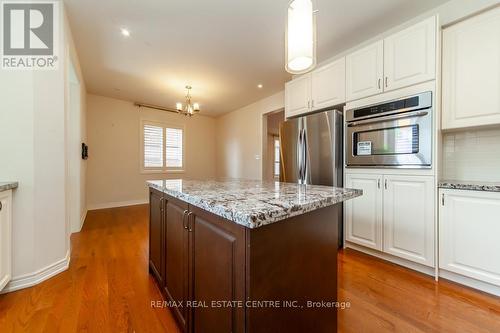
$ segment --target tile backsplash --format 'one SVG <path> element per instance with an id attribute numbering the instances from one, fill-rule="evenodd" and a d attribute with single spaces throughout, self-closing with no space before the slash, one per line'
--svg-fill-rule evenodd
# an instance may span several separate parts
<path id="1" fill-rule="evenodd" d="M 500 182 L 500 128 L 493 129 L 471 130 L 443 134 L 443 166 L 442 175 L 443 179 L 452 179 L 474 181 L 487 181 Z"/>

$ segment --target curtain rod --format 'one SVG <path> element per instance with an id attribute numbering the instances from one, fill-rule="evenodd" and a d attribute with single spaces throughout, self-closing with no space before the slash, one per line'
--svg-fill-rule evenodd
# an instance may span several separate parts
<path id="1" fill-rule="evenodd" d="M 144 107 L 158 110 L 170 112 L 178 114 L 179 113 L 177 110 L 164 107 L 150 104 L 137 102 L 134 102 L 134 105 L 140 108 L 140 107 Z"/>

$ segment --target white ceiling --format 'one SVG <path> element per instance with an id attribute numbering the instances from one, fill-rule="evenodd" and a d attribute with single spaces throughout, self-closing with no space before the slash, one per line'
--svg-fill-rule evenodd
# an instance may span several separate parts
<path id="1" fill-rule="evenodd" d="M 284 89 L 284 82 L 290 78 L 284 69 L 284 32 L 288 0 L 65 0 L 72 29 L 88 91 L 92 93 L 133 101 L 145 102 L 174 108 L 176 101 L 184 101 L 185 84 L 192 85 L 193 100 L 201 104 L 203 114 L 214 116 L 237 109 Z M 318 61 L 325 60 L 340 52 L 447 1 L 443 0 L 312 0 L 317 10 Z M 120 28 L 127 28 L 131 34 L 128 38 L 122 37 Z M 256 88 L 259 83 L 264 85 L 263 89 Z"/>

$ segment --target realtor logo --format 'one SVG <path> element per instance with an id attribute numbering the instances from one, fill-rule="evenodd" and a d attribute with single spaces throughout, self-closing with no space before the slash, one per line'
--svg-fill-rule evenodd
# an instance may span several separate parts
<path id="1" fill-rule="evenodd" d="M 56 69 L 57 59 L 57 46 L 59 33 L 58 14 L 58 2 L 39 2 L 3 1 L 2 6 L 2 69 Z"/>

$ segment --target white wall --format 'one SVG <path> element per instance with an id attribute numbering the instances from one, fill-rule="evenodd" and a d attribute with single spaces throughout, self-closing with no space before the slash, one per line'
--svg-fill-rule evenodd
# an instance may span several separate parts
<path id="1" fill-rule="evenodd" d="M 284 93 L 283 91 L 247 106 L 217 118 L 216 125 L 217 160 L 217 177 L 227 178 L 262 179 L 262 155 L 266 148 L 263 149 L 263 114 L 278 110 L 284 108 Z"/>
<path id="2" fill-rule="evenodd" d="M 70 55 L 75 58 L 71 35 L 63 6 L 61 6 L 59 21 L 61 26 L 59 65 L 58 70 L 12 71 L 1 71 L 0 80 L 0 157 L 0 179 L 19 181 L 19 188 L 13 191 L 13 234 L 12 251 L 13 279 L 4 290 L 11 290 L 25 287 L 37 282 L 38 278 L 46 278 L 52 273 L 65 268 L 69 245 L 69 233 L 66 216 L 66 142 L 67 84 L 67 68 Z M 38 271 L 47 270 L 45 275 Z"/>
<path id="3" fill-rule="evenodd" d="M 204 179 L 215 177 L 215 119 L 201 115 L 196 115 L 191 118 L 168 112 L 136 107 L 131 102 L 89 94 L 87 98 L 87 117 L 89 152 L 88 166 L 87 193 L 88 208 L 93 209 L 148 202 L 146 181 L 150 179 L 181 178 Z M 185 161 L 186 165 L 184 173 L 152 174 L 141 174 L 140 169 L 140 119 L 185 125 Z"/>

